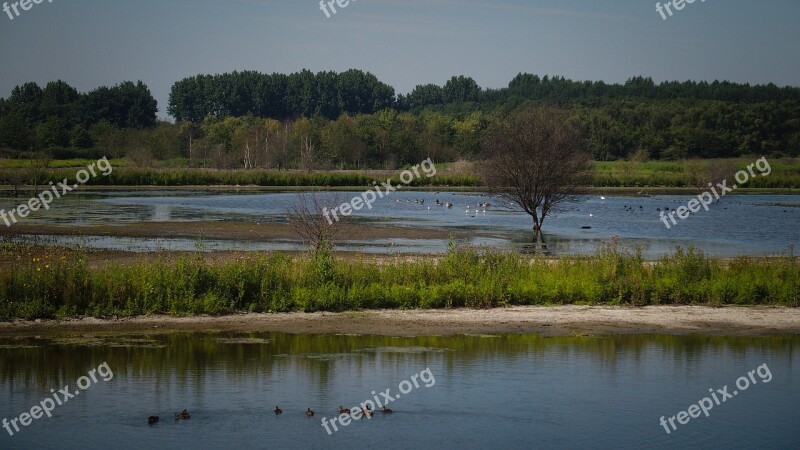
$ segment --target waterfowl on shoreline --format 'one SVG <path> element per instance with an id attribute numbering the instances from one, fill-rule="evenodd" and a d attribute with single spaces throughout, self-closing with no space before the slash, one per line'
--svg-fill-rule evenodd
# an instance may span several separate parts
<path id="1" fill-rule="evenodd" d="M 149 425 L 155 424 L 155 423 L 159 422 L 159 417 L 157 416 L 149 416 L 147 421 Z"/>
<path id="2" fill-rule="evenodd" d="M 276 406 L 274 410 L 274 413 L 277 415 L 282 414 L 282 409 L 277 406 Z"/>
<path id="3" fill-rule="evenodd" d="M 314 415 L 314 413 L 309 407 L 305 413 L 307 417 L 313 417 Z"/>
<path id="4" fill-rule="evenodd" d="M 339 408 L 339 413 L 342 414 L 349 414 L 351 413 L 351 409 L 347 408 L 344 408 L 344 407 L 340 405 Z"/>
<path id="5" fill-rule="evenodd" d="M 175 420 L 187 420 L 191 418 L 190 414 L 188 413 L 187 409 L 184 409 L 182 412 L 175 414 Z"/>

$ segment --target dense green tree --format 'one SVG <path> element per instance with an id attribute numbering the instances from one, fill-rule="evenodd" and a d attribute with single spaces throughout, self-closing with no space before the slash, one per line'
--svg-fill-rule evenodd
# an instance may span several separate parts
<path id="1" fill-rule="evenodd" d="M 42 91 L 36 82 L 30 82 L 14 88 L 8 100 L 9 108 L 9 114 L 15 115 L 21 119 L 30 128 L 32 128 L 41 121 L 42 117 L 41 111 Z"/>
<path id="2" fill-rule="evenodd" d="M 456 77 L 452 77 L 444 86 L 442 90 L 443 99 L 445 103 L 477 102 L 480 99 L 481 89 L 475 80 L 469 77 L 461 76 Z"/>
<path id="3" fill-rule="evenodd" d="M 110 87 L 100 87 L 88 93 L 82 98 L 84 114 L 84 124 L 92 124 L 105 120 L 118 128 L 143 128 L 155 125 L 157 109 L 157 103 L 146 86 L 140 81 L 135 83 L 128 81 Z"/>
<path id="4" fill-rule="evenodd" d="M 443 90 L 441 87 L 434 84 L 427 84 L 425 85 L 418 85 L 409 95 L 406 100 L 409 109 L 415 109 L 435 105 L 440 105 L 444 103 L 444 95 Z"/>
<path id="5" fill-rule="evenodd" d="M 53 148 L 63 148 L 68 146 L 70 134 L 63 120 L 56 116 L 50 116 L 43 122 L 37 125 L 35 130 L 36 142 L 36 150 L 45 150 Z"/>
<path id="6" fill-rule="evenodd" d="M 22 117 L 12 114 L 8 114 L 0 117 L 0 147 L 5 147 L 21 151 L 28 150 L 32 147 L 34 140 L 33 130 L 29 129 Z"/>
<path id="7" fill-rule="evenodd" d="M 82 124 L 74 127 L 71 131 L 70 136 L 70 146 L 76 148 L 87 149 L 93 147 L 93 141 L 91 136 L 86 128 Z"/>

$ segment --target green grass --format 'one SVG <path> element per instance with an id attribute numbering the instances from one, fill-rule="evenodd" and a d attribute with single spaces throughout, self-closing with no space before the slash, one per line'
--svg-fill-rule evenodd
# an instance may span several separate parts
<path id="1" fill-rule="evenodd" d="M 53 160 L 49 162 L 48 167 L 52 169 L 73 168 L 77 170 L 84 168 L 97 161 L 96 159 L 66 159 L 62 160 Z M 0 169 L 29 169 L 39 167 L 42 161 L 27 159 L 4 159 L 0 158 Z M 124 167 L 129 164 L 125 159 L 108 159 L 113 167 Z"/>
<path id="2" fill-rule="evenodd" d="M 301 186 L 315 187 L 370 186 L 374 183 L 386 182 L 387 178 L 358 172 L 315 172 L 252 170 L 174 169 L 165 169 L 161 170 L 121 168 L 115 168 L 109 176 L 99 176 L 91 179 L 85 184 L 97 186 L 268 186 L 284 187 Z M 439 175 L 429 178 L 423 176 L 412 181 L 411 186 L 474 186 L 478 184 L 477 177 L 457 175 Z M 38 184 L 46 184 L 51 181 L 55 183 L 66 178 L 73 184 L 77 170 L 73 169 L 54 169 L 49 171 Z M 0 169 L 0 183 L 13 179 L 15 169 Z M 399 175 L 393 177 L 393 185 L 400 184 Z M 29 175 L 25 184 L 32 184 L 32 179 Z"/>
<path id="3" fill-rule="evenodd" d="M 400 171 L 318 171 L 314 172 L 261 170 L 219 170 L 182 167 L 188 163 L 184 158 L 158 162 L 160 168 L 144 169 L 130 167 L 126 160 L 111 160 L 114 171 L 111 176 L 94 178 L 86 184 L 100 186 L 219 186 L 306 187 L 356 187 L 386 181 L 386 173 L 393 174 L 394 184 L 398 184 Z M 757 156 L 743 158 L 715 160 L 653 161 L 642 162 L 632 161 L 595 162 L 595 176 L 591 187 L 615 187 L 699 188 L 721 176 L 732 184 L 735 172 L 756 161 Z M 795 158 L 769 159 L 772 172 L 769 176 L 760 176 L 758 171 L 745 187 L 761 189 L 800 189 L 800 160 Z M 476 187 L 480 185 L 475 166 L 481 162 L 460 162 L 437 165 L 438 173 L 435 177 L 415 180 L 411 186 Z M 22 180 L 24 184 L 32 184 L 34 175 L 30 171 L 31 160 L 0 160 L 0 184 L 12 184 L 11 180 Z M 64 178 L 73 179 L 77 170 L 90 164 L 93 160 L 74 159 L 52 161 L 44 183 L 60 181 Z"/>
<path id="4" fill-rule="evenodd" d="M 340 260 L 328 255 L 293 257 L 280 254 L 259 254 L 223 263 L 209 263 L 201 254 L 176 261 L 89 268 L 85 256 L 78 252 L 69 258 L 28 258 L 15 264 L 4 264 L 0 272 L 0 316 L 1 320 L 86 316 L 107 317 L 115 314 L 129 316 L 160 313 L 176 315 L 197 314 L 226 314 L 235 312 L 338 311 L 373 309 L 452 308 L 456 307 L 485 308 L 512 305 L 600 304 L 623 305 L 699 304 L 704 305 L 800 305 L 800 265 L 793 254 L 772 258 L 739 258 L 729 262 L 712 258 L 693 250 L 680 250 L 655 262 L 645 262 L 639 252 L 622 250 L 612 242 L 591 256 L 555 259 L 530 258 L 515 254 L 486 253 L 470 248 L 453 248 L 442 259 L 424 258 L 414 261 L 387 260 L 383 265 L 359 260 Z M 0 250 L 3 261 L 30 252 L 16 244 L 3 244 Z"/>
<path id="5" fill-rule="evenodd" d="M 729 185 L 734 183 L 734 176 L 736 172 L 755 162 L 760 157 L 750 157 L 731 159 L 691 160 L 677 161 L 649 161 L 645 162 L 629 161 L 595 162 L 595 187 L 693 187 L 704 186 L 720 176 L 729 180 Z M 785 158 L 771 159 L 767 158 L 772 172 L 767 176 L 761 176 L 759 171 L 754 168 L 756 175 L 744 186 L 750 188 L 760 188 L 783 189 L 800 187 L 800 160 L 793 158 Z"/>

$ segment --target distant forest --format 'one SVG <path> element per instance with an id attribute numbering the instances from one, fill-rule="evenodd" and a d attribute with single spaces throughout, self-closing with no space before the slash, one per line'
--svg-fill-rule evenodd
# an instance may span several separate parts
<path id="1" fill-rule="evenodd" d="M 82 93 L 62 81 L 50 82 L 43 88 L 32 82 L 16 87 L 8 98 L 0 99 L 0 156 L 17 158 L 118 157 L 126 157 L 145 167 L 167 159 L 180 166 L 225 168 L 330 169 L 394 168 L 430 157 L 443 162 L 480 157 L 482 137 L 492 124 L 520 106 L 555 106 L 569 111 L 569 118 L 583 130 L 584 142 L 596 160 L 713 158 L 760 154 L 775 156 L 797 156 L 800 151 L 800 88 L 718 82 L 666 82 L 656 85 L 651 78 L 635 77 L 620 85 L 519 73 L 504 89 L 482 89 L 471 77 L 453 77 L 443 85 L 421 85 L 405 96 L 367 72 L 352 70 L 340 73 L 303 71 L 291 74 L 266 74 L 250 71 L 189 77 L 174 83 L 166 110 L 177 122 L 157 121 L 157 103 L 143 82 L 127 82 Z"/>

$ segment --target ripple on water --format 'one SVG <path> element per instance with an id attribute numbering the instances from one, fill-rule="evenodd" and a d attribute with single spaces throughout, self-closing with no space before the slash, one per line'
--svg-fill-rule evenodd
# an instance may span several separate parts
<path id="1" fill-rule="evenodd" d="M 273 357 L 277 357 L 294 359 L 297 358 L 301 359 L 324 360 L 332 360 L 350 358 L 363 356 L 361 354 L 352 352 L 350 353 L 310 353 L 288 354 L 281 354 L 273 355 Z"/>
<path id="2" fill-rule="evenodd" d="M 212 338 L 211 340 L 218 343 L 223 344 L 238 344 L 261 345 L 270 344 L 270 339 L 261 338 L 243 337 L 237 338 Z"/>
<path id="3" fill-rule="evenodd" d="M 384 347 L 366 348 L 359 351 L 363 352 L 386 353 L 407 353 L 411 354 L 432 352 L 436 352 L 440 353 L 444 352 L 451 351 L 450 349 L 431 347 L 424 347 L 416 346 L 408 347 L 404 347 L 382 346 Z"/>
<path id="4" fill-rule="evenodd" d="M 153 339 L 114 337 L 91 337 L 79 336 L 77 337 L 72 337 L 56 338 L 49 341 L 53 345 L 63 345 L 74 346 L 95 347 L 126 348 L 164 348 L 167 346 L 159 341 Z"/>

